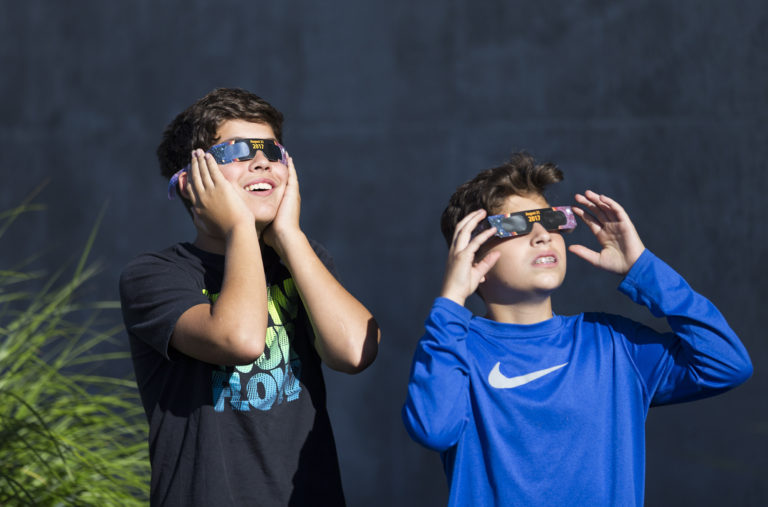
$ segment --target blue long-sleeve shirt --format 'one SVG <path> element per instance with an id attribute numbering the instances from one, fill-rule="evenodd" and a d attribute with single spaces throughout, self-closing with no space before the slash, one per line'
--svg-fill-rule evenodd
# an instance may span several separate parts
<path id="1" fill-rule="evenodd" d="M 560 316 L 532 325 L 504 324 L 474 316 L 465 308 L 445 298 L 436 299 L 414 357 L 403 420 L 412 439 L 441 453 L 450 488 L 449 505 L 522 505 L 643 505 L 645 460 L 645 421 L 650 405 L 680 402 L 714 395 L 744 382 L 753 371 L 746 349 L 713 304 L 692 290 L 681 276 L 646 249 L 618 288 L 635 302 L 646 305 L 656 317 L 665 316 L 673 332 L 663 334 L 623 317 L 599 313 Z"/>

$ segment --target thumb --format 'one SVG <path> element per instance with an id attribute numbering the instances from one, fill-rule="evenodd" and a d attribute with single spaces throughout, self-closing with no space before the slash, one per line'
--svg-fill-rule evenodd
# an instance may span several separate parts
<path id="1" fill-rule="evenodd" d="M 491 251 L 482 258 L 474 267 L 477 274 L 480 279 L 484 279 L 485 276 L 488 272 L 496 263 L 500 257 L 501 253 L 497 251 Z"/>
<path id="2" fill-rule="evenodd" d="M 569 246 L 568 249 L 570 252 L 581 258 L 594 266 L 599 266 L 600 254 L 597 252 L 586 247 L 582 245 L 575 244 Z"/>

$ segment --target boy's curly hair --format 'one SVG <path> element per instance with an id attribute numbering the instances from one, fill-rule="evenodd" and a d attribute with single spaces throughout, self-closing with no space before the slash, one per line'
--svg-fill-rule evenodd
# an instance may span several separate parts
<path id="1" fill-rule="evenodd" d="M 167 180 L 190 162 L 191 151 L 198 148 L 207 150 L 217 142 L 217 130 L 224 121 L 236 119 L 269 125 L 272 129 L 278 142 L 282 143 L 282 134 L 283 114 L 262 98 L 248 91 L 237 88 L 216 88 L 177 115 L 165 129 L 162 135 L 162 140 L 156 151 L 160 166 L 161 175 Z M 186 198 L 180 196 L 189 211 L 190 204 Z"/>
<path id="2" fill-rule="evenodd" d="M 219 88 L 213 90 L 180 113 L 165 129 L 162 136 L 162 141 L 158 147 L 157 152 L 162 176 L 167 179 L 189 163 L 191 151 L 198 148 L 207 150 L 216 143 L 216 131 L 224 121 L 235 119 L 258 123 L 265 123 L 271 127 L 278 141 L 282 144 L 282 132 L 283 114 L 263 99 L 248 91 L 236 88 Z"/>
<path id="3" fill-rule="evenodd" d="M 481 172 L 471 180 L 459 186 L 452 196 L 441 217 L 441 231 L 450 246 L 456 226 L 461 219 L 471 212 L 481 208 L 486 210 L 489 215 L 497 214 L 507 198 L 513 195 L 527 196 L 532 194 L 542 196 L 549 185 L 562 181 L 563 172 L 553 163 L 536 164 L 534 158 L 526 152 L 512 153 L 510 160 L 501 165 Z"/>

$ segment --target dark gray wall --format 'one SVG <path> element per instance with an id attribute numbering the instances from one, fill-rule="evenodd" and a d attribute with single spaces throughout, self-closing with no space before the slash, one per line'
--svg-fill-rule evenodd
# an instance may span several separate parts
<path id="1" fill-rule="evenodd" d="M 768 244 L 765 213 L 768 100 L 768 12 L 763 1 L 447 1 L 334 2 L 74 1 L 0 1 L 1 92 L 0 107 L 0 210 L 11 208 L 42 181 L 50 181 L 39 198 L 50 210 L 24 219 L 23 226 L 3 238 L 0 267 L 47 248 L 51 265 L 78 252 L 104 203 L 109 203 L 93 257 L 104 262 L 104 271 L 89 296 L 116 299 L 116 280 L 123 265 L 138 252 L 193 238 L 193 227 L 178 202 L 167 202 L 153 153 L 162 129 L 175 114 L 215 86 L 243 86 L 267 98 L 287 115 L 286 144 L 297 162 L 303 197 L 303 228 L 332 251 L 345 285 L 374 311 L 384 331 L 379 357 L 373 366 L 356 378 L 328 372 L 330 402 L 350 505 L 442 505 L 447 494 L 438 456 L 411 443 L 399 421 L 411 356 L 428 309 L 439 288 L 445 252 L 437 221 L 452 189 L 480 170 L 500 162 L 514 149 L 527 149 L 537 157 L 558 162 L 567 176 L 552 202 L 570 203 L 572 194 L 588 187 L 615 197 L 628 209 L 646 244 L 718 305 L 750 350 L 756 374 L 745 386 L 715 399 L 652 410 L 648 420 L 647 505 L 763 505 L 768 503 L 768 421 L 765 331 L 759 320 L 768 295 Z M 568 278 L 554 300 L 559 314 L 596 309 L 622 313 L 655 326 L 661 326 L 614 291 L 618 281 L 572 258 Z M 569 239 L 593 243 L 582 228 Z"/>

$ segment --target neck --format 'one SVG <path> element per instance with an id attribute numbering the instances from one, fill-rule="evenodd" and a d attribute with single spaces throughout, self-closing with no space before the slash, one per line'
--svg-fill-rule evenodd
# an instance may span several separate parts
<path id="1" fill-rule="evenodd" d="M 551 319 L 553 315 L 552 310 L 551 299 L 549 295 L 540 299 L 516 301 L 512 302 L 508 301 L 501 302 L 497 301 L 490 301 L 486 302 L 487 313 L 486 318 L 500 323 L 519 324 L 534 324 Z"/>
<path id="2" fill-rule="evenodd" d="M 222 255 L 226 255 L 227 245 L 226 239 L 212 236 L 198 232 L 197 236 L 193 243 L 194 246 L 204 251 L 211 253 Z M 263 240 L 259 237 L 259 244 L 263 251 L 264 244 Z"/>
<path id="3" fill-rule="evenodd" d="M 210 253 L 225 255 L 226 251 L 226 241 L 222 238 L 213 237 L 203 233 L 198 232 L 196 239 L 193 243 L 197 248 Z"/>
<path id="4" fill-rule="evenodd" d="M 227 238 L 224 236 L 213 235 L 199 228 L 197 228 L 196 238 L 193 243 L 193 245 L 200 249 L 210 253 L 226 255 L 227 245 Z M 263 241 L 262 237 L 263 227 L 260 228 L 258 224 L 256 224 L 256 229 L 258 236 L 259 244 L 263 247 Z"/>

